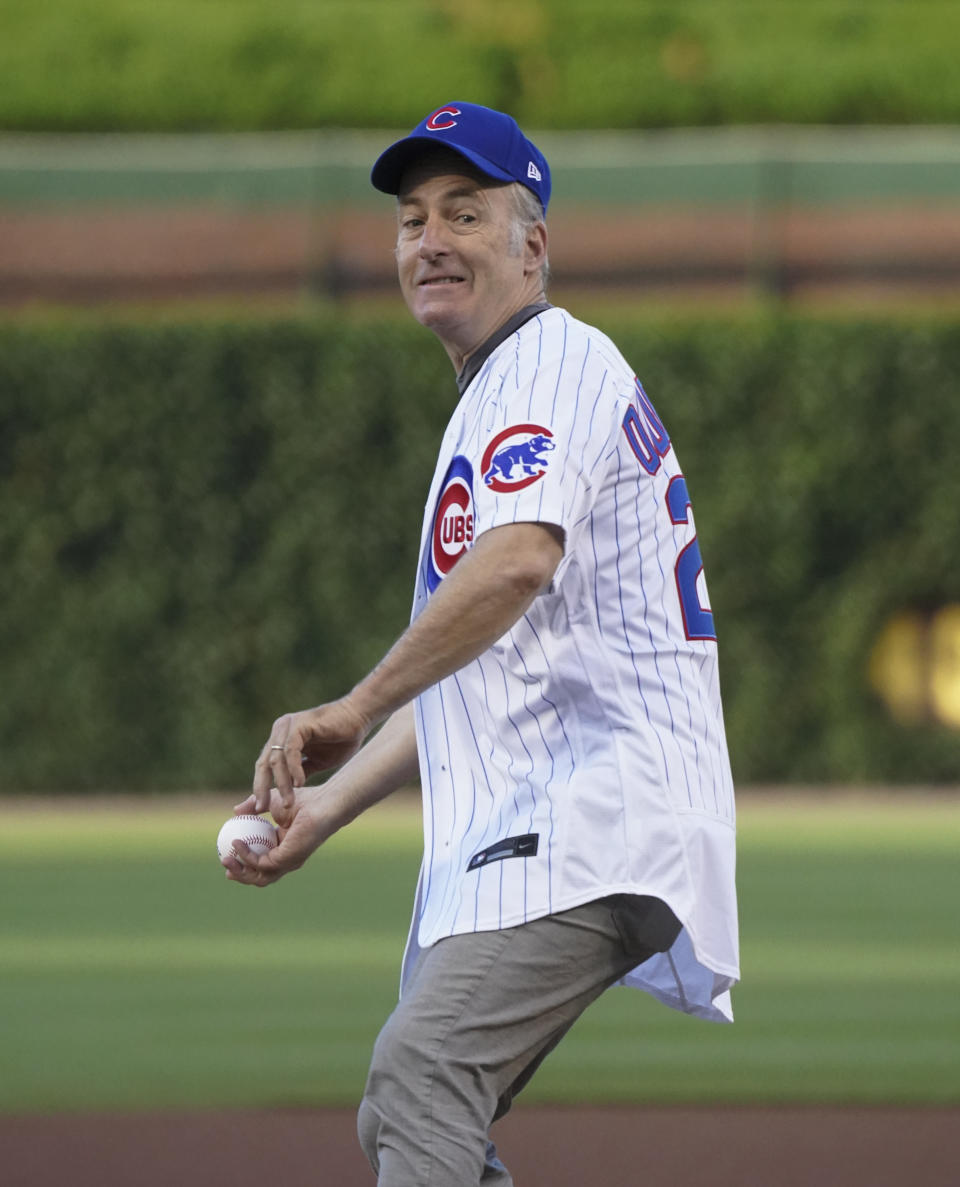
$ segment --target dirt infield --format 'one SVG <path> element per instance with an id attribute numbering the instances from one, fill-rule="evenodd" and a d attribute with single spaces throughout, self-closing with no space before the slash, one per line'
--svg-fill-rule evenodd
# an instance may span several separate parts
<path id="1" fill-rule="evenodd" d="M 494 1138 L 519 1187 L 828 1187 L 947 1187 L 958 1182 L 956 1163 L 960 1109 L 732 1107 L 714 1109 L 703 1107 L 519 1108 L 495 1128 Z M 2 1181 L 10 1187 L 216 1187 L 317 1187 L 372 1187 L 373 1177 L 357 1146 L 352 1110 L 292 1111 L 0 1119 L 0 1150 L 3 1154 Z"/>

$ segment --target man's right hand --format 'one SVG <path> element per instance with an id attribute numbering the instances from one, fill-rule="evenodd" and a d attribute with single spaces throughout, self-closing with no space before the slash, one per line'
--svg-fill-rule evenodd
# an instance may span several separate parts
<path id="1" fill-rule="evenodd" d="M 237 850 L 243 852 L 243 862 L 228 858 L 223 860 L 229 879 L 250 885 L 265 886 L 303 865 L 318 847 L 372 805 L 379 802 L 398 788 L 415 780 L 419 771 L 413 705 L 408 705 L 391 716 L 375 737 L 348 763 L 347 758 L 358 748 L 369 727 L 358 723 L 359 715 L 339 701 L 312 710 L 278 719 L 274 730 L 288 722 L 291 730 L 284 736 L 301 740 L 300 762 L 286 772 L 292 786 L 287 797 L 269 781 L 274 769 L 262 754 L 256 769 L 269 782 L 259 799 L 254 792 L 234 808 L 239 815 L 269 810 L 278 824 L 279 844 L 269 852 L 258 856 L 236 842 Z M 340 762 L 342 768 L 319 788 L 298 786 L 313 771 Z M 265 754 L 280 755 L 282 750 L 269 751 L 269 742 Z"/>
<path id="2" fill-rule="evenodd" d="M 312 709 L 285 715 L 277 719 L 255 765 L 251 810 L 258 813 L 270 809 L 279 826 L 291 826 L 296 808 L 295 789 L 301 787 L 312 773 L 341 766 L 357 753 L 371 729 L 371 723 L 351 705 L 348 696 Z"/>

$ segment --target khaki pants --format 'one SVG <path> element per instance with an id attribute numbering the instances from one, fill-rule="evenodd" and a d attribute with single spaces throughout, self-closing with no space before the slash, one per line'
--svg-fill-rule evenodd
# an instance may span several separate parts
<path id="1" fill-rule="evenodd" d="M 589 1004 L 636 965 L 671 946 L 681 927 L 670 909 L 656 898 L 616 894 L 518 927 L 449 937 L 422 952 L 399 1003 L 377 1039 L 358 1120 L 359 1139 L 382 1187 L 511 1187 L 512 1180 L 489 1141 L 490 1125 L 509 1110 L 512 1100 Z"/>

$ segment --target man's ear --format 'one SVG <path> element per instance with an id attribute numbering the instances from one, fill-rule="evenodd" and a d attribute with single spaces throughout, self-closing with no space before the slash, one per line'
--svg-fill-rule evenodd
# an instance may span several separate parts
<path id="1" fill-rule="evenodd" d="M 527 229 L 524 247 L 524 257 L 525 273 L 537 272 L 541 270 L 547 257 L 547 244 L 548 240 L 547 229 L 544 222 L 540 221 L 534 224 Z"/>

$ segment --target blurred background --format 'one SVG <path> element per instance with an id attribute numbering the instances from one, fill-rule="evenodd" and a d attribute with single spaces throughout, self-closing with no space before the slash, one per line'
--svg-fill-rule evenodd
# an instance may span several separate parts
<path id="1" fill-rule="evenodd" d="M 447 357 L 403 311 L 392 274 L 392 201 L 369 187 L 369 166 L 380 150 L 438 105 L 461 98 L 509 110 L 545 151 L 553 170 L 551 298 L 614 336 L 668 424 L 690 483 L 720 637 L 726 716 L 739 784 L 953 784 L 960 759 L 960 470 L 960 71 L 960 9 L 937 0 L 885 4 L 860 0 L 660 2 L 496 0 L 465 6 L 446 0 L 165 0 L 62 0 L 46 6 L 0 1 L 0 606 L 0 791 L 165 791 L 240 787 L 275 714 L 340 694 L 373 663 L 406 622 L 423 498 L 454 393 Z"/>
<path id="2" fill-rule="evenodd" d="M 334 838 L 304 870 L 261 896 L 225 882 L 213 845 L 276 715 L 341 694 L 380 657 L 408 620 L 423 502 L 456 392 L 446 353 L 404 310 L 393 279 L 393 201 L 368 185 L 374 157 L 432 109 L 460 99 L 511 111 L 552 163 L 551 299 L 610 334 L 633 365 L 675 440 L 693 500 L 719 637 L 725 716 L 739 798 L 738 871 L 744 972 L 735 1027 L 702 1027 L 630 992 L 604 994 L 542 1070 L 521 1102 L 623 1104 L 621 1138 L 588 1140 L 582 1114 L 566 1111 L 538 1144 L 522 1118 L 507 1154 L 534 1183 L 546 1152 L 565 1162 L 551 1182 L 633 1181 L 636 1140 L 646 1123 L 665 1157 L 644 1169 L 654 1182 L 777 1183 L 953 1184 L 960 1027 L 958 896 L 960 712 L 960 5 L 935 0 L 592 0 L 0 0 L 0 1134 L 6 1183 L 258 1182 L 259 1156 L 291 1186 L 315 1182 L 319 1150 L 332 1183 L 368 1182 L 352 1119 L 375 1034 L 392 1006 L 422 843 L 415 794 L 395 797 Z M 336 1106 L 342 1167 L 317 1130 L 293 1114 L 300 1169 L 277 1160 L 276 1123 L 236 1113 L 219 1129 L 209 1110 Z M 649 1104 L 696 1105 L 687 1141 L 665 1144 Z M 115 1115 L 165 1109 L 177 1140 L 153 1141 Z M 181 1136 L 184 1110 L 204 1110 L 209 1170 L 200 1171 L 203 1142 Z M 791 1146 L 769 1105 L 801 1105 Z M 253 1037 L 237 1075 L 237 1033 Z M 95 1147 L 86 1122 L 103 1110 Z M 728 1140 L 735 1115 L 750 1135 Z"/>

